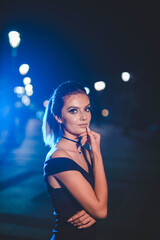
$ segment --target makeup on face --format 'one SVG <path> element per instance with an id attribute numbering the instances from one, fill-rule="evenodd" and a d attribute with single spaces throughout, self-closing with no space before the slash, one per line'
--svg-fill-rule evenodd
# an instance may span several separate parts
<path id="1" fill-rule="evenodd" d="M 86 131 L 86 127 L 88 127 L 90 123 L 91 117 L 90 107 L 90 102 L 88 96 L 85 94 L 73 94 L 75 95 L 71 95 L 65 99 L 63 108 L 62 109 L 61 114 L 61 118 L 64 128 L 65 131 L 71 133 L 76 134 L 80 134 Z"/>

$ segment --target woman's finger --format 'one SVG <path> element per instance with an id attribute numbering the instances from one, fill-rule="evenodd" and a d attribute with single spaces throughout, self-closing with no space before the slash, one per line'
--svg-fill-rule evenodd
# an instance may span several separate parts
<path id="1" fill-rule="evenodd" d="M 81 141 L 81 145 L 83 146 L 86 142 L 87 140 L 87 136 L 84 136 Z"/>
<path id="2" fill-rule="evenodd" d="M 84 215 L 72 221 L 74 223 L 79 223 L 87 219 L 90 219 L 91 221 L 92 217 L 86 213 Z"/>
<path id="3" fill-rule="evenodd" d="M 88 126 L 87 128 L 87 132 L 88 136 L 92 139 L 94 139 L 94 137 L 93 133 L 89 128 Z"/>
<path id="4" fill-rule="evenodd" d="M 88 223 L 78 227 L 78 229 L 86 228 L 91 226 L 97 221 L 93 219 L 93 220 Z"/>
<path id="5" fill-rule="evenodd" d="M 84 225 L 93 220 L 92 219 L 91 217 L 87 217 L 85 218 L 81 218 L 81 220 L 77 219 L 79 220 L 74 220 L 73 225 L 75 226 L 79 226 Z"/>
<path id="6" fill-rule="evenodd" d="M 88 126 L 87 129 L 87 131 L 88 135 L 93 136 L 95 138 L 99 138 L 100 136 L 100 134 L 96 132 L 90 130 Z"/>
<path id="7" fill-rule="evenodd" d="M 82 222 L 84 220 L 88 218 L 93 218 L 89 215 L 84 211 L 85 212 L 79 212 L 75 215 L 72 217 L 72 221 L 70 222 L 75 223 Z"/>
<path id="8" fill-rule="evenodd" d="M 66 221 L 70 222 L 75 220 L 81 217 L 85 214 L 87 213 L 83 210 L 82 210 L 78 212 L 69 219 Z"/>

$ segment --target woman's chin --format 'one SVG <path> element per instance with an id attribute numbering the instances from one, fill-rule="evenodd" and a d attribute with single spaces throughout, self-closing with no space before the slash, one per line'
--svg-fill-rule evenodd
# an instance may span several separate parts
<path id="1" fill-rule="evenodd" d="M 79 129 L 75 129 L 79 131 L 71 131 L 67 130 L 69 131 L 65 130 L 64 132 L 66 136 L 66 134 L 69 135 L 66 133 L 72 134 L 70 135 L 78 136 L 86 132 L 86 128 L 83 128 Z"/>
<path id="2" fill-rule="evenodd" d="M 86 128 L 82 128 L 79 130 L 79 134 L 85 133 L 86 132 Z"/>
<path id="3" fill-rule="evenodd" d="M 80 135 L 86 132 L 86 130 L 83 130 L 79 131 L 73 134 L 74 135 L 78 136 L 79 138 L 79 134 Z"/>

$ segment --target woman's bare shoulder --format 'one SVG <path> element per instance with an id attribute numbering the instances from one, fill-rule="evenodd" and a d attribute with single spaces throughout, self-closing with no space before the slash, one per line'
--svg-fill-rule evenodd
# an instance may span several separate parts
<path id="1" fill-rule="evenodd" d="M 54 149 L 54 151 L 50 152 L 50 154 L 49 158 L 57 158 L 62 157 L 71 158 L 69 154 L 64 150 L 59 148 L 55 148 L 57 149 Z"/>

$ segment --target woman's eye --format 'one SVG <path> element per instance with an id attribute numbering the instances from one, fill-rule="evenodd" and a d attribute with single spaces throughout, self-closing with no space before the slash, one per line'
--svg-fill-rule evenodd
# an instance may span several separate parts
<path id="1" fill-rule="evenodd" d="M 71 114 L 75 114 L 77 111 L 77 109 L 72 109 L 69 111 Z"/>
<path id="2" fill-rule="evenodd" d="M 85 109 L 86 112 L 90 112 L 90 107 L 89 107 Z"/>

